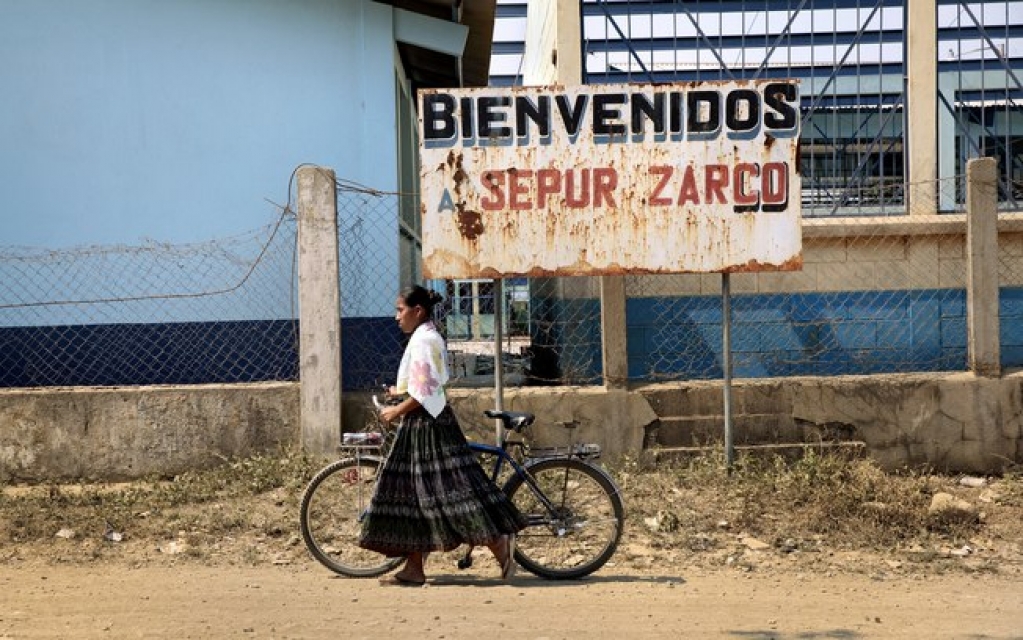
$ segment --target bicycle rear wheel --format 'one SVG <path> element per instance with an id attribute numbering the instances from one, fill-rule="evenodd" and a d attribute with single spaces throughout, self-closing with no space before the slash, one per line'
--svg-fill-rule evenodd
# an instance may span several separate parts
<path id="1" fill-rule="evenodd" d="M 336 461 L 323 468 L 308 484 L 302 497 L 300 512 L 300 527 L 305 544 L 315 559 L 332 571 L 350 577 L 371 577 L 381 575 L 395 568 L 401 562 L 401 558 L 389 558 L 378 553 L 360 548 L 357 544 L 363 515 L 369 503 L 382 463 L 378 458 L 361 457 Z"/>
<path id="2" fill-rule="evenodd" d="M 548 508 L 529 484 L 519 475 L 513 475 L 504 486 L 504 491 L 520 511 L 527 516 L 530 525 L 518 534 L 515 558 L 522 567 L 538 576 L 553 579 L 571 579 L 586 576 L 603 566 L 614 555 L 624 527 L 624 507 L 617 488 L 609 477 L 599 469 L 582 461 L 567 458 L 544 460 L 525 466 L 540 491 L 552 505 Z"/>

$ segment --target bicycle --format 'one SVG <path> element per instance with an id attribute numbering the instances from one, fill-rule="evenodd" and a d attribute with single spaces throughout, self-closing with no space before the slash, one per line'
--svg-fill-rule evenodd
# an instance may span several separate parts
<path id="1" fill-rule="evenodd" d="M 493 459 L 489 477 L 496 482 L 507 473 L 501 489 L 527 518 L 528 526 L 518 534 L 514 558 L 519 565 L 533 574 L 548 579 L 572 579 L 584 577 L 601 568 L 616 552 L 624 527 L 624 506 L 619 488 L 609 474 L 593 462 L 602 454 L 597 444 L 576 444 L 570 434 L 568 448 L 535 449 L 521 439 L 509 439 L 510 434 L 521 434 L 536 420 L 533 413 L 485 410 L 484 416 L 502 421 L 503 428 L 497 445 L 469 441 L 470 448 L 480 457 Z M 395 431 L 378 422 L 365 432 L 344 435 L 341 458 L 322 468 L 309 482 L 303 494 L 300 509 L 300 526 L 303 539 L 313 557 L 331 571 L 350 577 L 371 577 L 385 574 L 400 565 L 403 558 L 389 558 L 357 546 L 362 519 Z M 458 562 L 459 569 L 467 569 L 472 563 L 471 546 Z M 571 433 L 576 423 L 561 423 Z"/>

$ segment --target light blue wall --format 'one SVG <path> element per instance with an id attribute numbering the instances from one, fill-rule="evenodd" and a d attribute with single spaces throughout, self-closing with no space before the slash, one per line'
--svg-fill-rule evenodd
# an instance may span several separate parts
<path id="1" fill-rule="evenodd" d="M 340 176 L 382 190 L 396 190 L 394 79 L 395 58 L 390 6 L 363 0 L 0 0 L 0 244 L 55 248 L 86 244 L 135 243 L 144 237 L 170 243 L 203 241 L 268 224 L 278 210 L 266 201 L 286 202 L 289 175 L 298 164 L 308 162 L 334 167 Z"/>

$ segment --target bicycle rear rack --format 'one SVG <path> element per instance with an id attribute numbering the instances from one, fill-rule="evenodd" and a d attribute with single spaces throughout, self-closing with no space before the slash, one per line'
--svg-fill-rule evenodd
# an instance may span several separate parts
<path id="1" fill-rule="evenodd" d="M 594 443 L 579 443 L 570 447 L 529 447 L 526 453 L 526 458 L 534 460 L 539 460 L 551 458 L 570 457 L 585 459 L 592 459 L 599 458 L 602 452 L 601 445 Z"/>

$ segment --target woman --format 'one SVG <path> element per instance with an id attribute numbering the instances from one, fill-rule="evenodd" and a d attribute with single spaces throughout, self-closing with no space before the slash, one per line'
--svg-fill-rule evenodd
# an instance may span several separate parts
<path id="1" fill-rule="evenodd" d="M 497 486 L 492 483 L 469 448 L 455 416 L 447 403 L 443 386 L 449 378 L 446 346 L 432 319 L 434 306 L 443 299 L 438 293 L 416 285 L 400 294 L 396 303 L 396 319 L 401 330 L 411 336 L 400 364 L 394 394 L 407 395 L 400 403 L 381 410 L 381 418 L 389 423 L 401 419 L 394 445 L 385 462 L 362 528 L 359 546 L 391 556 L 407 558 L 402 570 L 380 582 L 393 585 L 423 585 L 426 579 L 424 563 L 430 551 L 450 551 L 463 544 L 488 546 L 501 566 L 503 579 L 509 578 L 514 570 L 514 535 L 525 526 L 525 519 Z"/>

